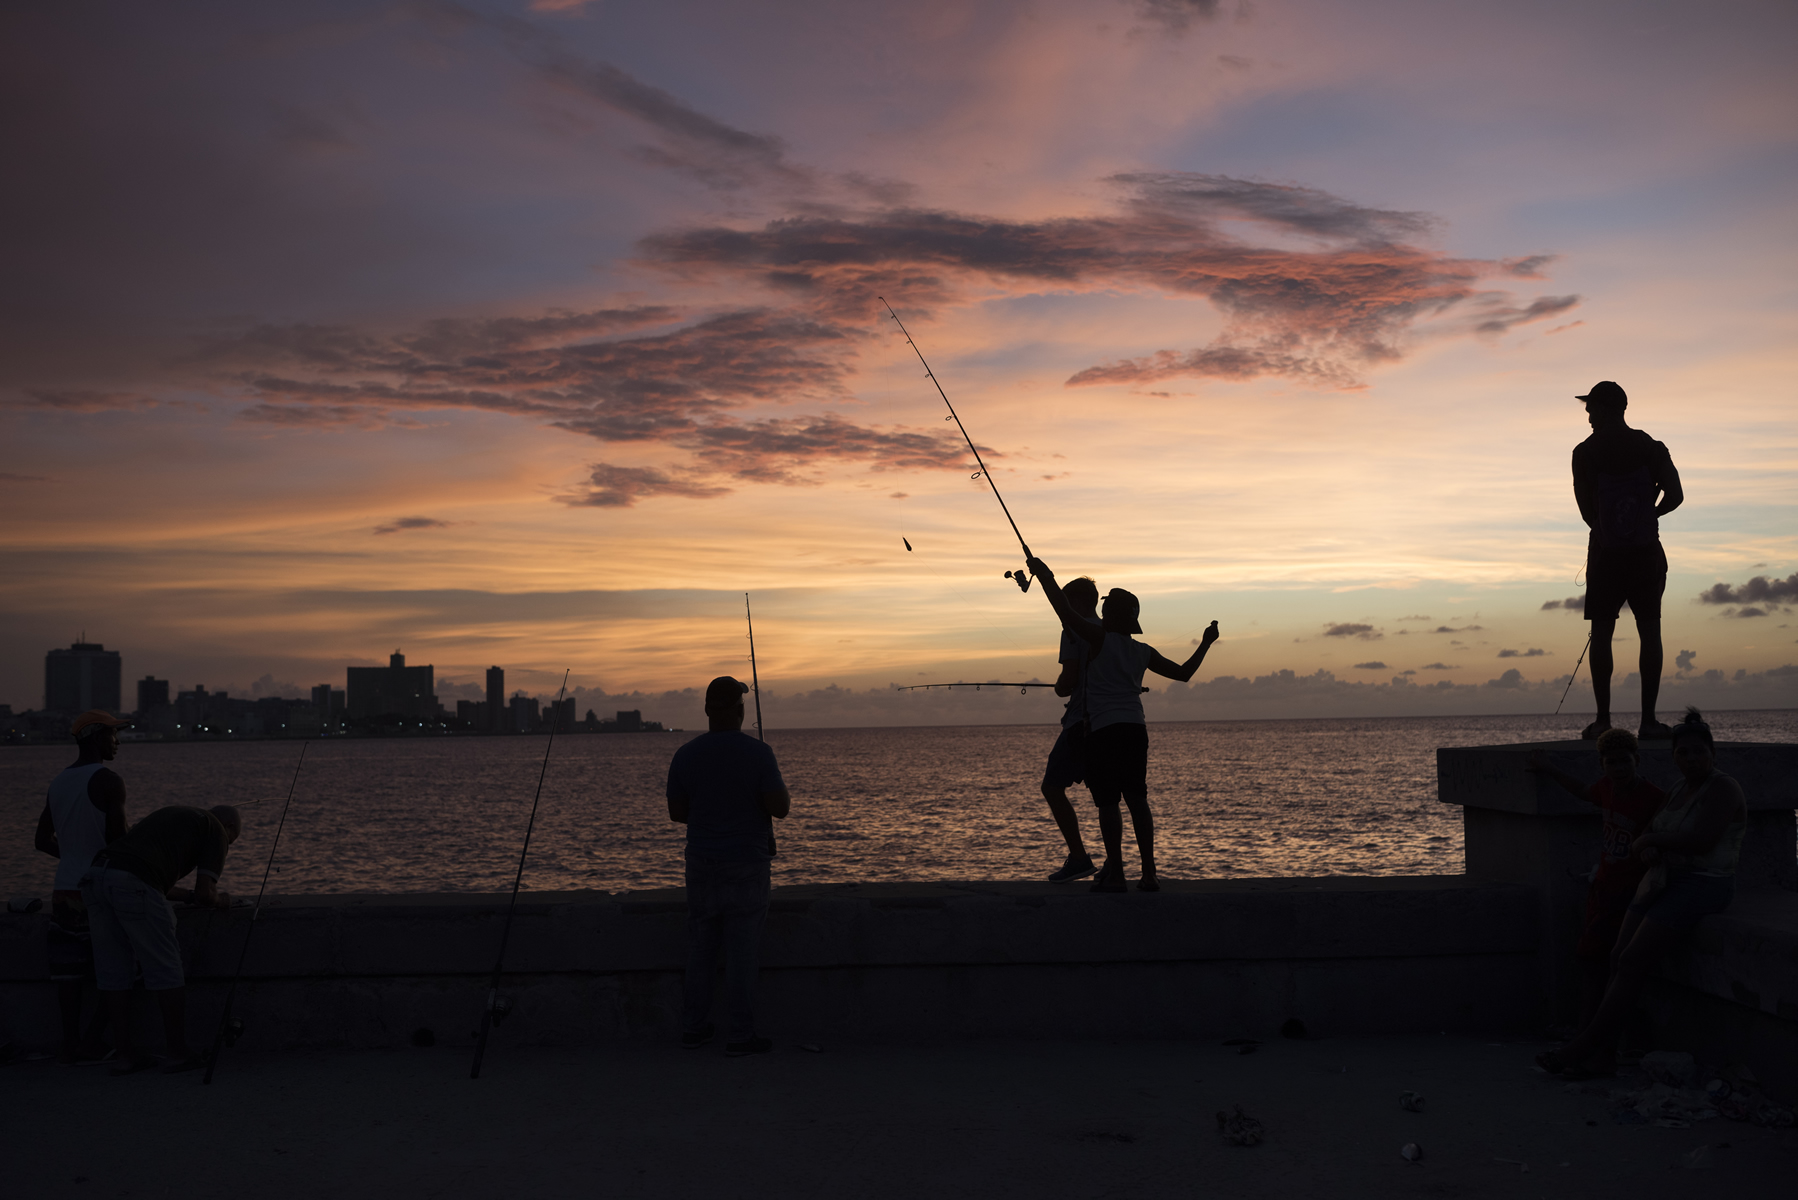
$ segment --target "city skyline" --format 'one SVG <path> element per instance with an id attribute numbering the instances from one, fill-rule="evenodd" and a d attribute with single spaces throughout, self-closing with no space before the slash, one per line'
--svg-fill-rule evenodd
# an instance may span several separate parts
<path id="1" fill-rule="evenodd" d="M 1791 5 L 1729 0 L 1690 20 L 1642 3 L 1524 4 L 1041 0 L 883 10 L 805 3 L 758 15 L 703 0 L 637 9 L 523 1 L 362 11 L 309 0 L 277 10 L 103 7 L 113 37 L 92 39 L 87 18 L 48 7 L 7 13 L 0 54 L 31 102 L 0 119 L 22 185 L 8 192 L 7 354 L 0 359 L 2 704 L 35 706 L 44 650 L 87 634 L 127 650 L 132 672 L 253 694 L 308 689 L 405 646 L 451 700 L 486 700 L 486 667 L 542 697 L 571 669 L 576 694 L 643 708 L 747 668 L 741 598 L 750 591 L 770 725 L 1054 719 L 1048 699 L 899 698 L 891 688 L 938 679 L 1053 679 L 1057 631 L 1044 601 L 1005 582 L 1020 550 L 881 299 L 899 311 L 968 425 L 1027 540 L 1055 569 L 1140 593 L 1146 641 L 1177 652 L 1217 618 L 1224 636 L 1191 687 L 1152 696 L 1154 718 L 1551 711 L 1582 650 L 1582 526 L 1567 461 L 1587 429 L 1576 395 L 1609 378 L 1629 391 L 1629 420 L 1669 445 L 1689 499 L 1662 523 L 1669 559 L 1662 708 L 1798 706 L 1798 437 L 1793 346 Z M 1632 707 L 1633 630 L 1623 622 L 1617 706 Z"/>

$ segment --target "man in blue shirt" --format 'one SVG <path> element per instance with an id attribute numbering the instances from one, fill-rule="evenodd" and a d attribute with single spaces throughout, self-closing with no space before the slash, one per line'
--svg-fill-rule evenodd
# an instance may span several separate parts
<path id="1" fill-rule="evenodd" d="M 787 816 L 791 800 L 773 752 L 764 743 L 743 733 L 745 684 L 727 675 L 710 682 L 704 701 L 710 731 L 681 746 L 671 762 L 666 793 L 670 819 L 687 825 L 685 856 L 689 948 L 680 1044 L 689 1050 L 708 1044 L 716 1032 L 709 1018 L 717 959 L 723 951 L 728 1028 L 725 1051 L 730 1057 L 766 1053 L 773 1043 L 754 1031 L 754 991 L 758 970 L 759 934 L 770 899 L 770 862 L 776 852 L 771 819 Z"/>

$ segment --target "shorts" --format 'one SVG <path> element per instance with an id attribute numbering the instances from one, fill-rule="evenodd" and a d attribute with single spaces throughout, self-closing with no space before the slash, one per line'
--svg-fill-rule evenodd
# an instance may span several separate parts
<path id="1" fill-rule="evenodd" d="M 1086 739 L 1087 765 L 1086 780 L 1095 805 L 1102 807 L 1116 806 L 1123 797 L 1147 798 L 1146 778 L 1148 743 L 1146 724 L 1125 722 L 1105 726 L 1088 734 Z"/>
<path id="2" fill-rule="evenodd" d="M 1582 932 L 1576 948 L 1576 958 L 1584 961 L 1607 962 L 1612 954 L 1640 880 L 1640 873 L 1633 873 L 1617 882 L 1602 880 L 1595 881 L 1588 890 Z"/>
<path id="3" fill-rule="evenodd" d="M 1588 549 L 1587 584 L 1583 613 L 1585 620 L 1616 620 L 1626 601 L 1637 619 L 1659 619 L 1668 568 L 1664 550 L 1658 542 L 1654 545 Z"/>
<path id="4" fill-rule="evenodd" d="M 85 982 L 94 980 L 95 972 L 90 925 L 86 907 L 78 891 L 57 890 L 53 893 L 51 918 L 47 933 L 46 945 L 49 978 L 57 982 Z"/>
<path id="5" fill-rule="evenodd" d="M 1068 786 L 1085 781 L 1087 771 L 1086 735 L 1081 724 L 1062 728 L 1048 758 L 1042 783 L 1044 790 L 1065 790 Z"/>
<path id="6" fill-rule="evenodd" d="M 95 865 L 81 879 L 81 891 L 89 913 L 98 988 L 105 991 L 128 991 L 132 988 L 134 963 L 141 968 L 147 989 L 164 990 L 182 987 L 184 979 L 174 910 L 162 893 L 135 875 L 118 868 Z"/>
<path id="7" fill-rule="evenodd" d="M 1733 898 L 1734 876 L 1712 876 L 1692 874 L 1680 874 L 1672 877 L 1666 887 L 1647 900 L 1631 904 L 1631 911 L 1638 913 L 1646 920 L 1652 920 L 1665 927 L 1676 929 L 1688 929 L 1704 917 L 1725 911 Z"/>

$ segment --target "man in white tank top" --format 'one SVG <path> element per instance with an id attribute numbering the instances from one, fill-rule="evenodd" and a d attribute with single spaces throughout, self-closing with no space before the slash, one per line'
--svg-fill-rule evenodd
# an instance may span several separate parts
<path id="1" fill-rule="evenodd" d="M 77 716 L 71 728 L 78 746 L 78 759 L 52 779 L 36 833 L 35 848 L 59 859 L 53 887 L 52 918 L 47 945 L 50 975 L 57 987 L 63 1034 L 62 1059 L 66 1062 L 100 1062 L 109 1056 L 100 1039 L 107 1020 L 105 1005 L 99 1006 L 84 1038 L 80 1035 L 84 986 L 94 983 L 94 965 L 88 918 L 78 884 L 97 852 L 127 831 L 124 781 L 105 765 L 115 757 L 119 746 L 117 729 L 130 724 L 98 709 Z"/>

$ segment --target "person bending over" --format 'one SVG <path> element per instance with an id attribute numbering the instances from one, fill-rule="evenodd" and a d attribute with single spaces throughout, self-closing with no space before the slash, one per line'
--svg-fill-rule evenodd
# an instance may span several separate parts
<path id="1" fill-rule="evenodd" d="M 218 908 L 229 908 L 230 896 L 216 888 L 229 847 L 241 833 L 241 819 L 236 808 L 223 804 L 209 810 L 178 805 L 154 811 L 99 853 L 79 884 L 91 917 L 98 986 L 105 995 L 111 1012 L 114 1044 L 119 1056 L 111 1071 L 120 1076 L 156 1065 L 154 1057 L 132 1049 L 128 1006 L 134 965 L 141 966 L 147 988 L 156 995 L 163 1019 L 168 1059 L 161 1068 L 169 1074 L 205 1065 L 205 1057 L 190 1050 L 186 1040 L 184 978 L 172 899 Z M 196 876 L 192 890 L 175 885 L 191 871 Z"/>
<path id="2" fill-rule="evenodd" d="M 787 817 L 791 800 L 772 749 L 742 732 L 746 685 L 727 675 L 710 681 L 704 699 L 709 731 L 678 748 L 670 764 L 666 793 L 670 820 L 686 824 L 685 878 L 688 913 L 688 960 L 685 974 L 681 1045 L 692 1050 L 708 1044 L 716 1031 L 709 1018 L 719 951 L 725 959 L 725 997 L 729 1025 L 725 1047 L 727 1057 L 767 1053 L 773 1043 L 755 1032 L 754 996 L 759 963 L 759 935 L 771 897 L 770 862 L 776 851 L 771 820 Z"/>
<path id="3" fill-rule="evenodd" d="M 1085 619 L 1071 605 L 1045 562 L 1031 557 L 1026 568 L 1043 582 L 1043 590 L 1065 630 L 1084 640 L 1092 655 L 1085 679 L 1090 730 L 1087 739 L 1087 783 L 1098 812 L 1107 859 L 1091 891 L 1120 893 L 1126 889 L 1122 856 L 1120 799 L 1129 809 L 1142 864 L 1138 890 L 1158 891 L 1153 848 L 1153 820 L 1148 802 L 1146 778 L 1148 742 L 1145 716 L 1141 701 L 1142 681 L 1146 670 L 1183 682 L 1190 680 L 1219 636 L 1217 622 L 1209 624 L 1197 649 L 1185 663 L 1177 664 L 1130 635 L 1140 633 L 1138 598 L 1123 589 L 1112 589 L 1105 597 L 1099 626 Z"/>
<path id="4" fill-rule="evenodd" d="M 1615 1052 L 1615 1037 L 1624 1014 L 1641 993 L 1649 973 L 1680 938 L 1702 918 L 1725 910 L 1733 897 L 1734 878 L 1747 816 L 1746 800 L 1738 782 L 1715 767 L 1714 736 L 1696 708 L 1689 708 L 1684 721 L 1673 727 L 1672 752 L 1680 777 L 1645 833 L 1634 840 L 1631 851 L 1648 869 L 1626 916 L 1614 950 L 1612 978 L 1596 1014 L 1570 1043 L 1536 1057 L 1538 1064 L 1553 1075 L 1572 1068 L 1584 1074 L 1590 1063 L 1600 1070 Z"/>
<path id="5" fill-rule="evenodd" d="M 1064 865 L 1047 878 L 1052 883 L 1070 882 L 1093 875 L 1097 871 L 1084 844 L 1075 812 L 1065 789 L 1087 779 L 1085 745 L 1088 720 L 1085 674 L 1092 653 L 1086 640 L 1064 629 L 1060 638 L 1059 658 L 1062 668 L 1054 686 L 1055 694 L 1067 698 L 1059 734 L 1046 764 L 1041 790 L 1068 848 Z M 1062 591 L 1074 613 L 1090 624 L 1098 624 L 1096 583 L 1084 576 L 1072 580 Z"/>
<path id="6" fill-rule="evenodd" d="M 1595 746 L 1602 770 L 1601 778 L 1590 784 L 1546 763 L 1540 751 L 1532 752 L 1528 769 L 1559 784 L 1567 792 L 1603 811 L 1601 857 L 1587 894 L 1583 931 L 1576 949 L 1581 981 L 1581 1012 L 1579 1026 L 1584 1028 L 1596 1014 L 1609 982 L 1611 957 L 1626 916 L 1647 866 L 1632 854 L 1632 847 L 1666 799 L 1666 793 L 1637 774 L 1639 759 L 1638 739 L 1626 730 L 1612 728 L 1600 736 Z M 1602 1051 L 1585 1067 L 1599 1074 L 1615 1074 L 1615 1061 L 1608 1051 Z"/>
<path id="7" fill-rule="evenodd" d="M 63 1032 L 62 1062 L 93 1063 L 107 1061 L 114 1053 L 103 1045 L 102 1034 L 110 1019 L 107 1003 L 101 999 L 84 1037 L 81 1030 L 83 991 L 96 978 L 88 913 L 78 885 L 98 851 L 127 832 L 124 780 L 107 766 L 119 752 L 118 728 L 130 724 L 101 710 L 89 710 L 75 719 L 71 730 L 78 746 L 78 758 L 51 781 L 35 835 L 35 848 L 59 860 L 53 884 L 52 915 L 46 942 L 50 976 L 56 986 Z"/>
<path id="8" fill-rule="evenodd" d="M 1644 740 L 1669 738 L 1671 729 L 1655 717 L 1663 657 L 1660 621 L 1668 564 L 1659 536 L 1658 518 L 1678 509 L 1684 498 L 1680 478 L 1665 445 L 1624 422 L 1628 396 L 1618 384 L 1603 380 L 1582 397 L 1593 433 L 1573 450 L 1572 465 L 1576 503 L 1590 529 L 1584 615 L 1591 625 L 1591 675 L 1598 714 L 1580 736 L 1591 741 L 1611 726 L 1610 686 L 1614 663 L 1611 643 L 1623 603 L 1630 604 L 1640 639 L 1641 720 L 1638 736 Z"/>

